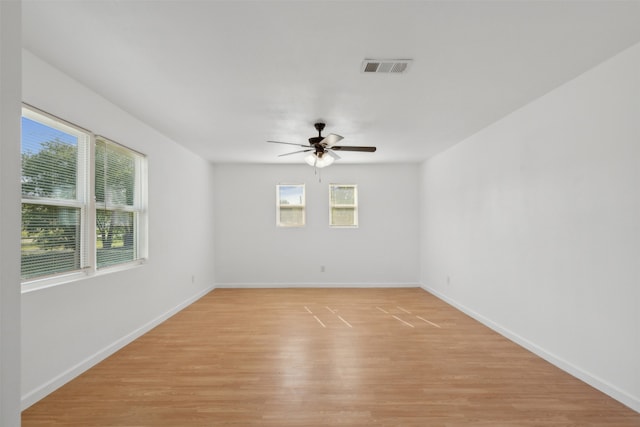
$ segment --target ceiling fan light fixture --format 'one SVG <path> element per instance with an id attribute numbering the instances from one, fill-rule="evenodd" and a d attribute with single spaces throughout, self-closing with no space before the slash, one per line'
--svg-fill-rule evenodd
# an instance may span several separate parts
<path id="1" fill-rule="evenodd" d="M 355 146 L 335 145 L 344 138 L 336 134 L 332 134 L 322 137 L 321 133 L 325 126 L 321 121 L 313 125 L 318 132 L 318 137 L 313 137 L 308 139 L 309 145 L 286 142 L 267 140 L 268 143 L 286 144 L 303 148 L 302 150 L 287 153 L 279 155 L 278 157 L 286 156 L 294 154 L 310 152 L 304 159 L 307 164 L 316 168 L 323 168 L 330 165 L 336 160 L 342 159 L 334 150 L 345 151 L 376 152 L 376 146 Z"/>
<path id="2" fill-rule="evenodd" d="M 317 168 L 323 168 L 330 165 L 335 161 L 334 157 L 328 155 L 318 156 L 315 152 L 305 156 L 305 161 L 308 165 L 313 166 Z"/>

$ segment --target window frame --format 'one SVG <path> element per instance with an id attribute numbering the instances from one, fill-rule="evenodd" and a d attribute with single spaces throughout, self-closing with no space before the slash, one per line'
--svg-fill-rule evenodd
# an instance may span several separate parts
<path id="1" fill-rule="evenodd" d="M 304 183 L 300 184 L 299 183 L 293 184 L 282 183 L 276 185 L 276 226 L 280 228 L 302 228 L 306 226 L 306 187 Z M 280 193 L 280 187 L 298 187 L 302 188 L 302 204 L 281 204 Z M 281 209 L 285 206 L 291 208 L 302 208 L 302 219 L 301 223 L 297 224 L 290 224 L 282 223 L 280 219 L 281 217 Z"/>
<path id="2" fill-rule="evenodd" d="M 358 201 L 358 188 L 357 184 L 344 184 L 330 183 L 329 186 L 329 226 L 332 228 L 359 228 Z M 346 204 L 334 203 L 332 195 L 333 195 L 333 189 L 339 187 L 349 187 L 353 188 L 354 194 L 354 204 Z M 333 213 L 333 208 L 340 208 L 353 209 L 353 214 L 354 220 L 353 224 L 345 225 L 338 224 L 334 224 Z"/>
<path id="3" fill-rule="evenodd" d="M 24 293 L 107 273 L 128 269 L 145 263 L 148 257 L 148 248 L 147 189 L 148 185 L 147 158 L 144 154 L 102 136 L 99 136 L 84 128 L 23 102 L 21 116 L 33 121 L 78 137 L 78 161 L 76 175 L 76 199 L 68 199 L 21 196 L 21 204 L 27 203 L 39 205 L 80 208 L 79 240 L 80 244 L 80 267 L 74 270 L 21 279 L 21 291 Z M 137 259 L 104 267 L 98 269 L 96 255 L 97 230 L 96 221 L 97 204 L 95 198 L 95 150 L 97 137 L 107 140 L 139 156 L 141 160 L 136 165 L 136 185 L 139 185 L 138 207 L 140 211 L 136 225 L 138 236 Z"/>

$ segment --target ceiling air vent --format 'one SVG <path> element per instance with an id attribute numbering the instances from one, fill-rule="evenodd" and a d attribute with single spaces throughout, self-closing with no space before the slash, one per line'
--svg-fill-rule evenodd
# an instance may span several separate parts
<path id="1" fill-rule="evenodd" d="M 365 59 L 362 64 L 362 72 L 367 73 L 405 73 L 412 61 L 411 59 Z"/>

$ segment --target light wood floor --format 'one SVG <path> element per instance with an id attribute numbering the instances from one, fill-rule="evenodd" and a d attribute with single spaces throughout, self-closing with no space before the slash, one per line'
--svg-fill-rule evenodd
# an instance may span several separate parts
<path id="1" fill-rule="evenodd" d="M 23 426 L 279 426 L 640 426 L 640 415 L 512 343 L 420 289 L 309 289 L 233 290 L 218 289 L 22 413 Z"/>

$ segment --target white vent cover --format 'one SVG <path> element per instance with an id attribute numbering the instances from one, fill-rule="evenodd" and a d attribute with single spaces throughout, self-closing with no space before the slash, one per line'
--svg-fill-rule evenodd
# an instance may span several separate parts
<path id="1" fill-rule="evenodd" d="M 411 59 L 365 59 L 362 64 L 362 72 L 367 73 L 405 73 L 408 69 L 413 60 Z"/>

